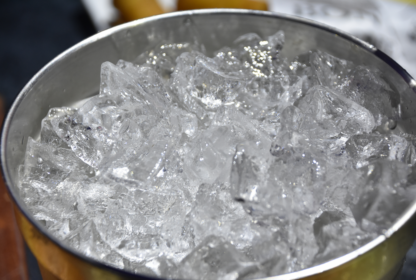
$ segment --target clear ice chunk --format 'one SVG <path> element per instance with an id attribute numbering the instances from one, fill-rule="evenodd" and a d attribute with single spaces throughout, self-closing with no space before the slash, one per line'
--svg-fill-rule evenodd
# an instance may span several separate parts
<path id="1" fill-rule="evenodd" d="M 259 201 L 258 195 L 263 191 L 268 191 L 265 187 L 265 182 L 267 169 L 273 157 L 267 154 L 267 150 L 263 149 L 263 150 L 247 148 L 247 145 L 242 145 L 237 148 L 233 160 L 230 178 L 231 188 L 231 192 L 235 199 L 243 201 L 252 201 L 254 202 Z"/>
<path id="2" fill-rule="evenodd" d="M 227 240 L 231 240 L 238 249 L 242 249 L 250 245 L 254 238 L 257 234 L 256 229 L 251 226 L 251 220 L 247 218 L 247 214 L 243 209 L 240 204 L 233 200 L 226 185 L 215 185 L 201 184 L 196 195 L 194 204 L 186 218 L 185 224 L 185 228 L 193 233 L 193 240 L 194 244 L 198 244 L 209 235 L 214 235 L 218 237 L 223 237 Z"/>
<path id="3" fill-rule="evenodd" d="M 25 180 L 34 180 L 45 185 L 44 189 L 45 191 L 49 189 L 51 191 L 63 181 L 70 176 L 77 176 L 87 178 L 94 174 L 94 170 L 83 162 L 72 153 L 71 150 L 62 148 L 57 148 L 36 141 L 29 137 L 27 144 L 25 162 L 22 175 Z"/>
<path id="4" fill-rule="evenodd" d="M 346 60 L 340 59 L 328 54 L 321 51 L 315 51 L 310 56 L 310 63 L 313 71 L 320 85 L 333 89 L 333 90 L 340 89 L 347 85 L 347 81 L 348 75 L 350 75 L 354 68 L 352 63 Z"/>
<path id="5" fill-rule="evenodd" d="M 180 269 L 182 276 L 187 279 L 192 279 L 196 278 L 203 279 L 237 279 L 245 277 L 245 276 L 258 270 L 259 268 L 255 263 L 249 262 L 245 256 L 236 250 L 232 244 L 220 238 L 213 236 L 209 236 L 198 245 L 180 264 Z"/>
<path id="6" fill-rule="evenodd" d="M 331 235 L 331 231 L 325 230 L 325 226 L 326 227 L 344 219 L 346 215 L 343 212 L 339 211 L 324 211 L 319 217 L 314 220 L 313 229 L 313 233 L 316 239 L 320 252 L 324 251 L 328 245 L 328 242 L 334 237 L 332 236 Z"/>
<path id="7" fill-rule="evenodd" d="M 412 201 L 414 189 L 407 187 L 405 182 L 410 171 L 408 165 L 397 161 L 391 161 L 384 159 L 380 159 L 362 168 L 362 178 L 356 183 L 358 184 L 352 193 L 351 210 L 357 223 L 365 230 L 379 231 L 386 228 L 390 224 L 402 213 L 409 203 L 409 196 Z"/>
<path id="8" fill-rule="evenodd" d="M 368 109 L 373 115 L 376 121 L 377 125 L 379 125 L 388 118 L 395 118 L 398 114 L 395 108 L 399 102 L 397 99 L 398 94 L 394 94 L 389 85 L 381 78 L 379 73 L 376 70 L 367 68 L 359 65 L 351 74 L 348 79 L 349 79 L 348 86 L 343 88 L 342 93 L 347 97 L 362 106 Z"/>
<path id="9" fill-rule="evenodd" d="M 245 84 L 244 77 L 239 72 L 229 73 L 222 72 L 214 60 L 197 54 L 195 58 L 191 58 L 188 56 L 193 56 L 186 53 L 187 57 L 186 59 L 192 61 L 193 67 L 191 68 L 181 70 L 184 71 L 188 70 L 189 74 L 188 73 L 189 80 L 187 81 L 186 92 L 182 92 L 182 95 L 188 95 L 188 98 L 194 98 L 205 105 L 207 109 L 213 109 L 217 108 L 223 104 L 233 102 L 237 95 L 244 90 Z M 181 97 L 185 99 L 187 97 Z"/>
<path id="10" fill-rule="evenodd" d="M 328 138 L 335 136 L 342 132 L 343 134 L 352 135 L 364 132 L 371 132 L 375 126 L 375 121 L 373 116 L 370 111 L 358 104 L 338 94 L 327 88 L 319 86 L 315 86 L 309 90 L 307 94 L 299 101 L 298 108 L 305 114 L 305 120 L 301 129 L 311 136 Z"/>
<path id="11" fill-rule="evenodd" d="M 58 121 L 59 123 L 59 118 L 64 117 L 69 117 L 74 114 L 77 110 L 70 108 L 53 108 L 49 110 L 47 117 L 42 120 L 40 138 L 40 142 L 57 147 L 66 148 L 70 149 L 63 140 L 59 136 L 55 130 Z"/>
<path id="12" fill-rule="evenodd" d="M 202 182 L 210 184 L 214 183 L 215 181 L 220 175 L 226 166 L 225 165 L 227 161 L 223 154 L 216 150 L 212 142 L 207 139 L 203 138 L 197 140 L 195 144 L 189 152 L 186 157 L 184 163 L 185 171 L 189 178 L 193 179 L 197 182 Z"/>
<path id="13" fill-rule="evenodd" d="M 389 135 L 375 134 L 360 134 L 351 136 L 346 143 L 346 149 L 350 155 L 352 157 L 357 168 L 360 168 L 367 165 L 376 159 L 387 158 L 391 160 L 401 161 L 402 162 L 413 165 L 415 161 L 415 148 L 411 141 L 409 141 L 402 137 L 394 134 Z"/>

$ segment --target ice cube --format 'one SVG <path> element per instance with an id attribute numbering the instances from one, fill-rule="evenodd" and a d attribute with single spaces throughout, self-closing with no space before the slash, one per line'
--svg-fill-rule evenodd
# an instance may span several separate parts
<path id="1" fill-rule="evenodd" d="M 146 262 L 145 267 L 152 272 L 151 273 L 150 275 L 154 275 L 160 277 L 166 277 L 170 279 L 177 279 L 178 275 L 177 271 L 178 269 L 176 264 L 171 260 L 164 255 L 162 253 L 162 255 L 151 259 L 147 261 Z M 141 269 L 144 270 L 144 274 L 147 274 L 145 269 Z"/>
<path id="2" fill-rule="evenodd" d="M 351 136 L 351 138 L 346 142 L 346 149 L 354 161 L 357 168 L 360 168 L 367 165 L 375 159 L 386 158 L 403 162 L 410 164 L 414 164 L 415 160 L 415 149 L 413 143 L 398 135 L 362 134 Z"/>
<path id="3" fill-rule="evenodd" d="M 256 264 L 248 261 L 244 255 L 236 250 L 232 244 L 220 238 L 213 236 L 208 236 L 205 240 L 190 253 L 180 264 L 180 270 L 182 277 L 189 279 L 197 278 L 202 279 L 237 279 L 245 276 L 258 270 L 259 268 Z"/>
<path id="4" fill-rule="evenodd" d="M 175 61 L 178 56 L 185 52 L 188 52 L 199 49 L 192 44 L 188 42 L 178 43 L 169 43 L 167 42 L 159 44 L 150 50 L 143 53 L 136 58 L 134 62 L 140 65 L 146 64 L 154 68 L 157 73 L 163 78 L 168 79 L 173 72 L 176 65 Z"/>
<path id="5" fill-rule="evenodd" d="M 327 231 L 324 230 L 325 227 L 341 220 L 345 218 L 345 214 L 343 212 L 334 210 L 336 211 L 324 211 L 319 217 L 314 220 L 313 228 L 313 232 L 317 242 L 320 252 L 324 251 L 328 245 L 328 244 L 333 236 L 329 235 Z"/>
<path id="6" fill-rule="evenodd" d="M 231 73 L 225 73 L 220 70 L 215 60 L 197 55 L 196 56 L 193 61 L 193 67 L 186 70 L 190 71 L 189 76 L 190 80 L 186 81 L 188 85 L 180 85 L 187 88 L 187 92 L 183 92 L 181 93 L 187 95 L 205 104 L 207 109 L 214 109 L 224 104 L 232 102 L 239 93 L 244 90 L 245 82 L 243 77 L 239 72 Z M 179 73 L 176 75 L 186 75 L 186 73 L 177 72 Z"/>
<path id="7" fill-rule="evenodd" d="M 320 228 L 318 236 L 316 234 L 317 241 L 320 245 L 320 251 L 315 255 L 313 263 L 317 265 L 343 255 L 361 246 L 376 237 L 376 234 L 367 233 L 358 228 L 353 218 L 348 216 L 344 217 L 338 221 L 333 220 L 334 216 L 332 216 L 331 222 Z M 328 212 L 324 212 L 318 219 Z"/>
<path id="8" fill-rule="evenodd" d="M 34 141 L 33 138 L 29 138 L 27 144 L 25 162 L 23 173 L 24 179 L 29 181 L 34 180 L 44 184 L 44 190 L 53 191 L 57 185 L 71 175 L 79 176 L 81 178 L 87 178 L 94 175 L 94 170 L 76 157 L 74 153 L 70 150 L 62 148 L 58 148 Z"/>
<path id="9" fill-rule="evenodd" d="M 236 72 L 242 69 L 242 65 L 238 57 L 237 51 L 228 47 L 225 47 L 215 53 L 215 55 L 213 59 L 217 64 L 220 70 L 224 72 Z"/>
<path id="10" fill-rule="evenodd" d="M 218 138 L 214 138 L 216 131 L 214 128 L 213 130 L 208 130 L 205 134 L 201 134 L 195 141 L 191 147 L 190 151 L 186 154 L 184 164 L 186 173 L 188 177 L 201 183 L 205 183 L 212 184 L 228 167 L 227 163 L 229 162 L 225 153 L 230 151 L 231 148 L 229 142 L 231 139 L 227 138 L 227 134 L 217 134 Z"/>
<path id="11" fill-rule="evenodd" d="M 233 159 L 232 168 L 230 177 L 231 189 L 232 194 L 235 199 L 245 201 L 259 201 L 258 193 L 265 188 L 264 180 L 266 179 L 266 172 L 271 160 L 271 157 L 262 158 L 258 150 L 247 149 L 247 146 L 242 145 L 238 147 Z"/>
<path id="12" fill-rule="evenodd" d="M 190 93 L 193 89 L 193 85 L 192 81 L 194 76 L 194 69 L 193 65 L 195 62 L 196 57 L 201 54 L 194 52 L 190 53 L 185 53 L 178 57 L 176 67 L 174 73 L 172 73 L 172 81 L 170 85 L 172 89 L 175 93 L 180 101 L 181 106 L 185 107 L 186 110 L 190 112 L 195 113 L 198 118 L 202 119 L 206 118 L 208 113 L 204 107 L 198 99 L 193 97 Z"/>
<path id="13" fill-rule="evenodd" d="M 234 41 L 234 44 L 238 46 L 239 55 L 240 59 L 243 63 L 244 67 L 256 77 L 267 77 L 273 74 L 275 70 L 273 64 L 273 60 L 276 60 L 279 52 L 283 47 L 284 41 L 284 36 L 283 32 L 279 31 L 277 33 L 269 37 L 268 40 L 262 40 L 257 34 L 253 33 L 246 34 L 241 36 Z"/>
<path id="14" fill-rule="evenodd" d="M 393 118 L 397 115 L 395 108 L 399 102 L 399 101 L 394 98 L 395 95 L 391 89 L 380 76 L 382 75 L 375 70 L 367 68 L 359 65 L 351 74 L 349 78 L 350 82 L 342 91 L 345 96 L 369 110 L 374 115 L 377 125 L 381 125 L 382 121 L 388 118 Z"/>
<path id="15" fill-rule="evenodd" d="M 47 144 L 58 147 L 65 148 L 69 148 L 63 140 L 59 136 L 55 130 L 60 118 L 64 117 L 69 117 L 75 114 L 76 110 L 71 108 L 53 108 L 49 110 L 47 117 L 42 120 L 40 141 Z"/>
<path id="16" fill-rule="evenodd" d="M 185 226 L 186 230 L 192 231 L 194 244 L 199 244 L 203 239 L 212 234 L 219 237 L 223 237 L 227 240 L 231 240 L 233 245 L 240 249 L 247 247 L 252 242 L 254 237 L 258 235 L 254 224 L 252 228 L 251 220 L 243 209 L 239 203 L 235 202 L 229 193 L 229 188 L 224 185 L 215 185 L 201 184 L 196 195 L 193 207 L 187 216 Z"/>
<path id="17" fill-rule="evenodd" d="M 318 252 L 319 248 L 315 242 L 315 239 L 313 233 L 313 222 L 312 218 L 308 215 L 301 214 L 293 218 L 289 226 L 289 234 L 287 242 L 289 243 L 289 250 L 286 250 L 286 254 L 291 258 L 289 258 L 287 270 L 290 271 L 297 271 L 306 268 L 313 261 L 315 256 Z"/>
<path id="18" fill-rule="evenodd" d="M 294 106 L 288 106 L 282 111 L 281 116 L 281 121 L 280 119 L 282 130 L 291 131 L 298 131 L 302 125 L 304 117 L 304 116 L 300 109 Z"/>
<path id="19" fill-rule="evenodd" d="M 108 205 L 104 213 L 99 213 L 93 218 L 97 230 L 100 234 L 101 238 L 113 249 L 117 248 L 123 240 L 127 239 L 132 233 L 132 228 L 130 216 L 127 212 L 122 210 L 118 205 L 119 201 L 114 201 L 112 205 Z"/>
<path id="20" fill-rule="evenodd" d="M 253 242 L 251 247 L 245 250 L 247 257 L 253 262 L 257 263 L 259 267 L 259 270 L 244 277 L 246 279 L 250 279 L 264 277 L 268 275 L 280 275 L 286 268 L 287 263 L 282 253 L 286 248 L 284 242 L 278 242 L 272 237 L 268 240 L 264 237 L 260 239 Z"/>
<path id="21" fill-rule="evenodd" d="M 375 121 L 373 116 L 367 109 L 352 101 L 334 92 L 327 88 L 319 86 L 315 86 L 309 90 L 305 97 L 299 101 L 298 108 L 305 114 L 305 120 L 301 130 L 313 137 L 330 137 L 335 136 L 341 133 L 350 135 L 357 134 L 364 132 L 371 132 L 375 125 Z"/>
<path id="22" fill-rule="evenodd" d="M 357 185 L 352 195 L 351 210 L 357 222 L 363 229 L 367 229 L 367 221 L 372 229 L 378 231 L 384 229 L 398 217 L 410 203 L 409 198 L 414 190 L 406 187 L 405 182 L 406 178 L 409 173 L 409 168 L 406 164 L 396 161 L 390 161 L 383 158 L 372 163 L 361 169 L 362 174 L 361 181 L 355 182 Z"/>
<path id="23" fill-rule="evenodd" d="M 310 64 L 317 79 L 319 84 L 326 87 L 336 90 L 341 89 L 347 85 L 347 78 L 351 73 L 354 69 L 353 64 L 349 61 L 337 58 L 327 53 L 320 51 L 315 51 L 310 56 Z"/>

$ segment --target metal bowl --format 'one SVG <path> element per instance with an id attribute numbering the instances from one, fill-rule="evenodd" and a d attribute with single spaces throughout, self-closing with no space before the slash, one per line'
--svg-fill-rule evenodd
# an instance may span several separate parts
<path id="1" fill-rule="evenodd" d="M 29 136 L 36 138 L 40 130 L 41 119 L 45 116 L 50 108 L 70 105 L 98 93 L 100 74 L 100 64 L 106 61 L 116 62 L 120 59 L 131 60 L 162 39 L 178 43 L 191 40 L 189 32 L 183 27 L 192 21 L 196 32 L 209 53 L 225 45 L 230 45 L 235 38 L 249 32 L 255 32 L 264 37 L 281 30 L 285 31 L 286 42 L 283 54 L 290 58 L 313 49 L 320 49 L 341 58 L 379 69 L 387 82 L 397 94 L 394 101 L 400 107 L 400 119 L 397 128 L 416 135 L 416 126 L 412 122 L 412 117 L 416 116 L 416 86 L 416 81 L 392 59 L 371 45 L 333 28 L 308 20 L 292 16 L 249 10 L 215 9 L 172 13 L 139 20 L 115 27 L 95 35 L 81 42 L 58 56 L 34 76 L 17 97 L 5 121 L 1 142 L 1 164 L 7 186 L 15 204 L 16 218 L 26 242 L 37 258 L 45 279 L 153 279 L 142 275 L 137 275 L 111 267 L 85 256 L 62 243 L 48 232 L 30 213 L 19 196 L 17 170 L 18 166 L 23 162 L 27 140 Z M 393 279 L 400 269 L 406 253 L 416 237 L 416 201 L 402 215 L 388 230 L 371 242 L 350 253 L 320 265 L 296 272 L 269 278 L 276 279 Z"/>

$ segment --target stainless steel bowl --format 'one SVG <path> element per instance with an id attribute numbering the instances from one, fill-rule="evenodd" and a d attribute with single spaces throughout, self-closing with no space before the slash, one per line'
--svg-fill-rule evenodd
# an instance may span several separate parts
<path id="1" fill-rule="evenodd" d="M 333 28 L 308 20 L 292 16 L 248 10 L 216 9 L 172 13 L 131 22 L 94 35 L 71 48 L 57 57 L 36 74 L 24 88 L 15 101 L 5 121 L 1 142 L 1 162 L 5 180 L 16 207 L 16 218 L 26 241 L 38 260 L 45 278 L 52 279 L 150 279 L 147 277 L 133 274 L 113 268 L 83 255 L 64 244 L 47 232 L 43 226 L 32 216 L 19 196 L 17 172 L 18 165 L 22 163 L 28 137 L 35 137 L 39 134 L 41 120 L 52 107 L 67 106 L 97 93 L 99 88 L 100 64 L 106 61 L 115 62 L 120 59 L 131 60 L 163 38 L 177 43 L 192 40 L 185 27 L 190 21 L 194 23 L 196 32 L 209 53 L 225 45 L 229 45 L 240 35 L 253 31 L 264 37 L 281 30 L 285 31 L 286 43 L 283 54 L 290 58 L 312 49 L 320 49 L 339 57 L 361 64 L 377 68 L 383 73 L 383 77 L 397 94 L 394 102 L 400 106 L 401 119 L 398 123 L 398 128 L 416 135 L 416 126 L 411 118 L 416 116 L 416 81 L 392 59 L 369 44 Z M 397 273 L 407 252 L 416 237 L 416 201 L 406 211 L 385 233 L 366 245 L 346 255 L 317 266 L 293 273 L 271 277 L 275 279 L 392 279 Z"/>

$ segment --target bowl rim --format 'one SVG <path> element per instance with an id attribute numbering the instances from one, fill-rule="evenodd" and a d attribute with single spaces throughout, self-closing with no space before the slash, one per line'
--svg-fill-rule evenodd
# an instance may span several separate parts
<path id="1" fill-rule="evenodd" d="M 145 18 L 122 24 L 100 32 L 83 40 L 57 56 L 36 73 L 24 87 L 20 92 L 14 101 L 4 121 L 1 138 L 1 168 L 8 192 L 17 207 L 27 220 L 40 232 L 51 240 L 56 246 L 89 264 L 109 271 L 118 275 L 130 278 L 140 277 L 143 279 L 152 279 L 159 280 L 164 278 L 156 278 L 142 274 L 138 274 L 108 265 L 85 255 L 63 243 L 58 239 L 47 231 L 29 212 L 23 202 L 19 197 L 17 188 L 12 187 L 11 173 L 6 163 L 7 154 L 6 149 L 8 134 L 11 123 L 18 107 L 32 87 L 51 66 L 67 56 L 96 41 L 110 36 L 123 30 L 147 23 L 175 17 L 189 17 L 201 15 L 222 15 L 226 14 L 235 15 L 244 15 L 277 18 L 302 24 L 329 32 L 349 41 L 371 53 L 387 64 L 400 75 L 413 91 L 416 93 L 416 82 L 407 71 L 403 69 L 400 65 L 387 55 L 372 45 L 345 32 L 330 26 L 308 19 L 297 16 L 267 11 L 263 11 L 240 9 L 204 9 L 200 10 L 193 10 L 168 13 Z M 389 229 L 368 243 L 347 254 L 318 265 L 298 271 L 275 276 L 271 276 L 263 279 L 278 280 L 300 279 L 306 277 L 316 275 L 340 266 L 368 252 L 389 238 L 410 220 L 416 214 L 416 199 L 411 204 Z"/>

